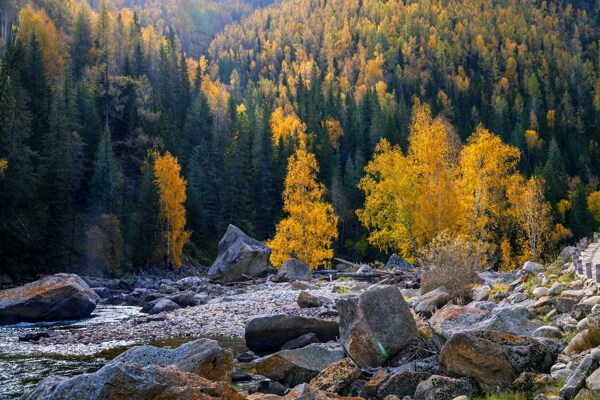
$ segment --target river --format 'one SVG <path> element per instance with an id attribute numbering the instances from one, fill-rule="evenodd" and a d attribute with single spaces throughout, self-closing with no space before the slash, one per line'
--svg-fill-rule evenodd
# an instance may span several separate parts
<path id="1" fill-rule="evenodd" d="M 24 323 L 13 325 L 0 325 L 0 400 L 18 398 L 28 389 L 34 387 L 39 381 L 48 376 L 57 375 L 69 377 L 98 370 L 111 359 L 136 343 L 124 340 L 82 345 L 48 345 L 31 342 L 20 342 L 18 338 L 24 334 L 50 330 L 72 330 L 134 318 L 140 315 L 138 307 L 99 305 L 89 318 L 72 321 L 64 321 L 48 323 Z M 222 347 L 231 348 L 236 356 L 247 350 L 243 339 L 229 338 L 213 338 L 219 341 Z M 172 348 L 193 339 L 172 338 L 174 339 L 154 344 L 159 346 Z M 250 365 L 236 365 L 237 369 L 252 373 Z M 240 392 L 245 393 L 249 384 L 245 383 L 235 386 Z"/>

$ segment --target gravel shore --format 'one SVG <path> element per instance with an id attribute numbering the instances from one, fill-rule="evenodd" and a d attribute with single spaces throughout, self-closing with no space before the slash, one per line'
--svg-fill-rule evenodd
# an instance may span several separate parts
<path id="1" fill-rule="evenodd" d="M 197 338 L 202 337 L 243 337 L 245 321 L 257 315 L 282 313 L 293 315 L 310 316 L 331 319 L 337 317 L 322 314 L 332 307 L 337 296 L 346 296 L 350 289 L 356 291 L 362 289 L 363 284 L 359 282 L 329 283 L 320 282 L 318 286 L 310 284 L 306 291 L 313 295 L 321 297 L 325 302 L 325 307 L 301 309 L 296 302 L 300 290 L 288 283 L 267 283 L 239 288 L 227 288 L 226 294 L 212 300 L 205 304 L 150 316 L 142 314 L 135 319 L 79 329 L 57 331 L 52 337 L 40 339 L 39 344 L 69 345 L 104 344 L 103 349 L 110 343 L 121 343 L 124 339 L 131 344 L 143 344 L 183 337 Z M 336 293 L 339 286 L 345 286 L 341 294 Z"/>

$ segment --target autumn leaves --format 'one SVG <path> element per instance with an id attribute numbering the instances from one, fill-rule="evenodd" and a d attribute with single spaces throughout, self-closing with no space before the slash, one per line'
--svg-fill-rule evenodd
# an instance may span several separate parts
<path id="1" fill-rule="evenodd" d="M 521 155 L 517 148 L 504 144 L 501 139 L 480 125 L 462 148 L 450 125 L 440 117 L 432 118 L 430 106 L 417 103 L 413 111 L 408 150 L 406 156 L 400 147 L 391 145 L 383 139 L 377 147 L 373 160 L 365 167 L 366 175 L 359 184 L 366 196 L 364 208 L 357 211 L 360 221 L 370 232 L 369 241 L 382 250 L 399 252 L 412 261 L 420 259 L 422 249 L 441 233 L 463 238 L 480 267 L 487 266 L 490 261 L 498 260 L 507 267 L 526 258 L 538 260 L 552 239 L 552 219 L 550 205 L 544 199 L 540 180 L 534 177 L 527 181 L 515 171 Z M 564 228 L 555 231 L 567 234 Z M 501 249 L 496 243 L 504 244 Z"/>

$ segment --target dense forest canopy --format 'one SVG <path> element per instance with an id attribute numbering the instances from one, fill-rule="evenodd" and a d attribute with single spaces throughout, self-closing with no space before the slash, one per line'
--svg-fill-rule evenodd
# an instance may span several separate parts
<path id="1" fill-rule="evenodd" d="M 227 225 L 233 223 L 260 240 L 283 241 L 274 235 L 307 204 L 289 202 L 298 197 L 288 185 L 293 171 L 320 195 L 311 200 L 324 210 L 328 224 L 337 221 L 337 234 L 322 232 L 336 253 L 352 259 L 373 259 L 382 251 L 395 251 L 418 261 L 420 250 L 444 231 L 468 236 L 488 264 L 509 267 L 523 257 L 548 258 L 563 241 L 584 236 L 597 228 L 600 217 L 600 2 L 517 0 L 492 1 L 406 0 L 296 0 L 270 1 L 100 0 L 89 3 L 75 0 L 10 0 L 0 7 L 0 263 L 4 272 L 23 274 L 88 266 L 114 273 L 150 265 L 178 264 L 181 255 L 171 243 L 183 244 L 183 265 L 190 257 L 209 262 Z M 462 218 L 474 198 L 487 201 L 485 212 Z M 175 191 L 168 206 L 156 178 L 160 173 Z M 476 168 L 479 158 L 494 161 L 489 182 L 482 178 L 485 168 Z M 443 220 L 427 217 L 427 203 L 445 211 Z M 288 160 L 308 160 L 309 169 L 288 167 Z M 533 226 L 527 219 L 534 211 L 545 224 Z M 456 196 L 456 202 L 431 201 L 432 196 Z M 466 185 L 477 178 L 486 184 L 476 188 Z"/>

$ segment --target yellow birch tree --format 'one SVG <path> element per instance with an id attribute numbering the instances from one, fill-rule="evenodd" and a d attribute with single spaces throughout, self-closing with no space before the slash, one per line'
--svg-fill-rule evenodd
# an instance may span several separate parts
<path id="1" fill-rule="evenodd" d="M 458 137 L 453 131 L 449 123 L 440 117 L 432 118 L 430 106 L 416 101 L 413 111 L 409 139 L 408 157 L 416 174 L 421 195 L 417 203 L 416 222 L 416 234 L 427 242 L 431 240 L 443 231 L 458 232 L 462 223 L 463 215 L 454 178 L 456 161 L 460 147 L 460 141 Z"/>
<path id="2" fill-rule="evenodd" d="M 470 249 L 479 267 L 486 261 L 485 254 L 493 249 L 492 240 L 492 233 L 496 227 L 506 206 L 505 193 L 509 178 L 513 175 L 520 157 L 520 151 L 515 147 L 502 143 L 501 139 L 480 125 L 469 139 L 466 146 L 462 149 L 459 158 L 459 174 L 458 183 L 462 202 L 465 212 L 465 234 L 469 241 Z M 502 253 L 507 253 L 505 248 Z"/>
<path id="3" fill-rule="evenodd" d="M 374 157 L 365 168 L 366 175 L 360 180 L 359 187 L 365 194 L 365 201 L 364 208 L 356 211 L 360 221 L 369 231 L 369 243 L 385 251 L 396 251 L 413 263 L 417 255 L 420 240 L 416 235 L 416 211 L 419 198 L 419 187 L 413 167 L 398 145 L 392 147 L 387 140 L 382 139 L 376 148 Z"/>
<path id="4" fill-rule="evenodd" d="M 284 205 L 283 209 L 289 216 L 278 223 L 275 236 L 268 244 L 272 249 L 271 261 L 278 269 L 289 258 L 292 253 L 296 254 L 297 258 L 315 269 L 322 265 L 327 266 L 327 261 L 333 257 L 332 241 L 338 237 L 337 226 L 338 217 L 334 214 L 333 206 L 323 200 L 325 189 L 324 185 L 317 182 L 316 178 L 319 170 L 315 156 L 306 150 L 306 144 L 302 141 L 294 154 L 289 158 L 283 196 Z"/>
<path id="5" fill-rule="evenodd" d="M 163 156 L 157 156 L 154 164 L 155 176 L 155 183 L 159 192 L 160 219 L 164 224 L 165 229 L 163 233 L 165 240 L 167 261 L 169 265 L 173 265 L 177 269 L 181 268 L 182 249 L 191 236 L 191 231 L 185 230 L 186 220 L 186 213 L 183 205 L 186 199 L 186 182 L 180 175 L 181 168 L 176 158 L 168 152 Z"/>
<path id="6" fill-rule="evenodd" d="M 523 236 L 521 239 L 524 260 L 529 258 L 533 261 L 538 261 L 546 248 L 549 241 L 552 228 L 552 224 L 551 205 L 544 199 L 542 182 L 535 176 L 526 181 L 519 175 L 515 175 L 512 179 L 507 191 L 507 196 L 511 207 L 510 211 L 516 222 L 523 232 Z"/>

